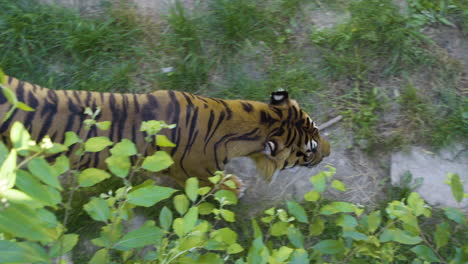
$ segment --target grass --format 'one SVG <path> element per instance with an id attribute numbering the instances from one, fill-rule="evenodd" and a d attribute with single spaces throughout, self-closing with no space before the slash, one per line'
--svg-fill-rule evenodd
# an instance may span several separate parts
<path id="1" fill-rule="evenodd" d="M 124 91 L 129 89 L 130 79 L 130 74 L 136 70 L 138 42 L 140 37 L 140 31 L 131 24 L 126 21 L 108 14 L 100 18 L 83 17 L 71 10 L 56 6 L 51 6 L 40 4 L 36 1 L 0 1 L 0 6 L 2 10 L 0 28 L 2 42 L 0 58 L 0 67 L 4 69 L 7 74 L 52 88 L 74 89 L 104 91 L 111 90 Z"/>
<path id="2" fill-rule="evenodd" d="M 348 8 L 351 17 L 350 20 L 331 29 L 319 30 L 311 34 L 312 42 L 323 50 L 324 66 L 332 77 L 343 77 L 347 76 L 361 80 L 367 80 L 372 74 L 381 77 L 427 63 L 430 58 L 428 53 L 424 48 L 430 41 L 420 33 L 418 25 L 408 18 L 400 14 L 398 8 L 389 0 L 380 1 L 374 0 L 353 1 Z"/>
<path id="3" fill-rule="evenodd" d="M 460 70 L 433 52 L 434 44 L 420 32 L 426 24 L 441 25 L 445 20 L 466 30 L 465 19 L 468 8 L 463 0 L 443 0 L 438 6 L 427 0 L 408 0 L 409 12 L 405 15 L 389 0 L 334 1 L 272 0 L 267 2 L 240 0 L 211 0 L 188 9 L 177 0 L 163 20 L 142 22 L 136 9 L 125 0 L 105 5 L 96 16 L 81 15 L 72 10 L 25 0 L 15 2 L 0 0 L 0 28 L 2 43 L 0 47 L 0 66 L 7 74 L 52 88 L 78 89 L 102 91 L 145 91 L 159 89 L 183 90 L 227 98 L 241 98 L 266 101 L 270 92 L 284 87 L 309 112 L 344 113 L 360 147 L 367 148 L 383 144 L 395 149 L 404 144 L 427 144 L 441 147 L 447 142 L 466 137 L 467 127 L 466 100 L 457 90 L 460 86 Z M 321 9 L 346 11 L 351 15 L 348 21 L 330 28 L 312 31 L 309 41 L 296 46 L 297 26 L 312 28 L 302 11 L 307 5 Z M 391 125 L 400 129 L 389 137 L 380 129 L 383 115 L 387 103 L 401 105 L 401 123 Z M 390 91 L 384 82 L 391 78 L 399 78 L 401 96 L 394 101 L 388 101 Z M 431 89 L 423 89 L 414 73 L 421 71 L 433 72 L 430 82 Z M 303 45 L 317 49 L 312 60 Z M 436 20 L 427 19 L 427 14 L 433 14 Z M 324 119 L 328 114 L 314 113 Z M 373 92 L 373 87 L 379 87 L 378 95 Z M 415 135 L 423 133 L 424 137 Z"/>

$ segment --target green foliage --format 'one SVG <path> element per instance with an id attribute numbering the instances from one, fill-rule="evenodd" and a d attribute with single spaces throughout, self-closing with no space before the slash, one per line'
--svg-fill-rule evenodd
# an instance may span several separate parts
<path id="1" fill-rule="evenodd" d="M 22 0 L 18 1 L 0 1 L 0 7 L 2 11 L 0 15 L 0 29 L 2 41 L 0 60 L 0 67 L 8 70 L 10 75 L 52 88 L 69 88 L 86 90 L 103 91 L 119 88 L 123 90 L 128 90 L 131 79 L 131 73 L 137 71 L 138 53 L 138 46 L 134 45 L 134 41 L 142 38 L 141 31 L 128 21 L 113 16 L 112 12 L 107 12 L 103 18 L 94 18 L 81 16 L 77 12 L 57 6 L 40 4 L 35 0 Z"/>
<path id="2" fill-rule="evenodd" d="M 324 49 L 324 64 L 329 74 L 335 77 L 342 76 L 349 76 L 361 80 L 367 79 L 369 74 L 376 72 L 382 72 L 386 74 L 393 73 L 423 63 L 428 60 L 428 53 L 423 49 L 423 45 L 429 42 L 419 31 L 419 25 L 409 18 L 400 14 L 396 5 L 390 0 L 381 1 L 375 0 L 364 0 L 362 1 L 353 1 L 348 7 L 351 17 L 348 22 L 339 25 L 332 29 L 318 30 L 312 34 L 312 42 Z"/>

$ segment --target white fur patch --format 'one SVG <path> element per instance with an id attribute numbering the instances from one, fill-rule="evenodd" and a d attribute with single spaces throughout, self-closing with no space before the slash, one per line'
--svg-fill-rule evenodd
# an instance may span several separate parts
<path id="1" fill-rule="evenodd" d="M 268 141 L 265 145 L 264 154 L 268 155 L 272 155 L 273 151 L 274 153 L 276 149 L 276 144 L 272 141 Z"/>
<path id="2" fill-rule="evenodd" d="M 284 95 L 273 95 L 273 99 L 276 101 L 280 101 L 284 99 Z"/>
<path id="3" fill-rule="evenodd" d="M 316 149 L 318 145 L 318 144 L 315 140 L 311 140 L 310 144 L 311 142 L 311 149 Z"/>

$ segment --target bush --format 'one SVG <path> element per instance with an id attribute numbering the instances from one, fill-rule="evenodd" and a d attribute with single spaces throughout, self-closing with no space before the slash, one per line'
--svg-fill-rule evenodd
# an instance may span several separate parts
<path id="1" fill-rule="evenodd" d="M 67 252 L 71 252 L 83 234 L 69 232 L 69 216 L 72 211 L 85 212 L 100 229 L 100 234 L 90 241 L 98 248 L 88 263 L 332 263 L 464 263 L 468 260 L 467 235 L 467 222 L 462 212 L 455 208 L 444 208 L 440 217 L 431 220 L 431 214 L 435 211 L 414 191 L 402 199 L 388 202 L 383 210 L 368 210 L 361 206 L 342 201 L 326 201 L 324 194 L 328 187 L 344 192 L 347 188 L 341 181 L 334 179 L 335 169 L 331 167 L 310 178 L 314 189 L 304 195 L 304 204 L 289 200 L 284 208 L 269 208 L 259 220 L 252 219 L 253 236 L 245 242 L 226 224 L 236 222 L 235 214 L 226 207 L 237 204 L 236 194 L 222 188 L 234 188 L 234 182 L 221 172 L 208 179 L 214 187 L 200 186 L 197 178 L 188 178 L 183 192 L 167 187 L 158 186 L 149 180 L 136 186 L 132 186 L 132 178 L 140 169 L 155 172 L 168 168 L 172 163 L 170 156 L 162 150 L 145 157 L 137 153 L 135 145 L 126 139 L 115 144 L 105 137 L 80 138 L 73 132 L 66 132 L 64 144 L 53 143 L 47 137 L 38 143 L 32 141 L 29 134 L 21 123 L 15 122 L 10 135 L 12 146 L 9 150 L 0 142 L 0 236 L 0 263 L 48 263 L 54 259 L 59 263 Z M 88 152 L 95 153 L 109 148 L 110 155 L 106 160 L 108 171 L 95 168 L 76 169 L 64 153 L 75 143 L 79 146 L 75 154 L 81 156 Z M 83 208 L 71 208 L 76 190 L 89 188 L 111 177 L 120 179 L 123 187 L 90 198 Z M 141 131 L 146 133 L 147 146 L 155 143 L 160 146 L 174 146 L 168 139 L 157 134 L 162 130 L 175 127 L 156 121 L 143 122 Z M 172 200 L 173 205 L 168 204 L 159 209 L 156 219 L 146 221 L 136 229 L 130 231 L 127 227 L 134 217 L 135 209 L 152 207 L 166 200 Z M 455 174 L 448 174 L 448 182 L 458 203 L 467 197 L 459 176 Z M 100 113 L 87 108 L 86 113 L 90 118 L 84 121 L 87 129 L 96 126 L 101 129 L 109 128 L 109 122 L 97 122 L 93 119 Z M 58 178 L 66 175 L 72 180 L 66 187 Z M 438 221 L 435 229 L 426 225 L 427 220 Z M 16 102 L 12 94 L 9 99 Z M 134 165 L 129 161 L 136 158 Z"/>

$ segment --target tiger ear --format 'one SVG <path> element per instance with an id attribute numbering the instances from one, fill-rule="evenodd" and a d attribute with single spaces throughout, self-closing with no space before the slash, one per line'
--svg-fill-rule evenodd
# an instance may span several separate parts
<path id="1" fill-rule="evenodd" d="M 288 92 L 282 89 L 277 90 L 279 91 L 274 92 L 271 94 L 270 103 L 272 105 L 280 105 L 286 102 L 289 98 Z"/>

